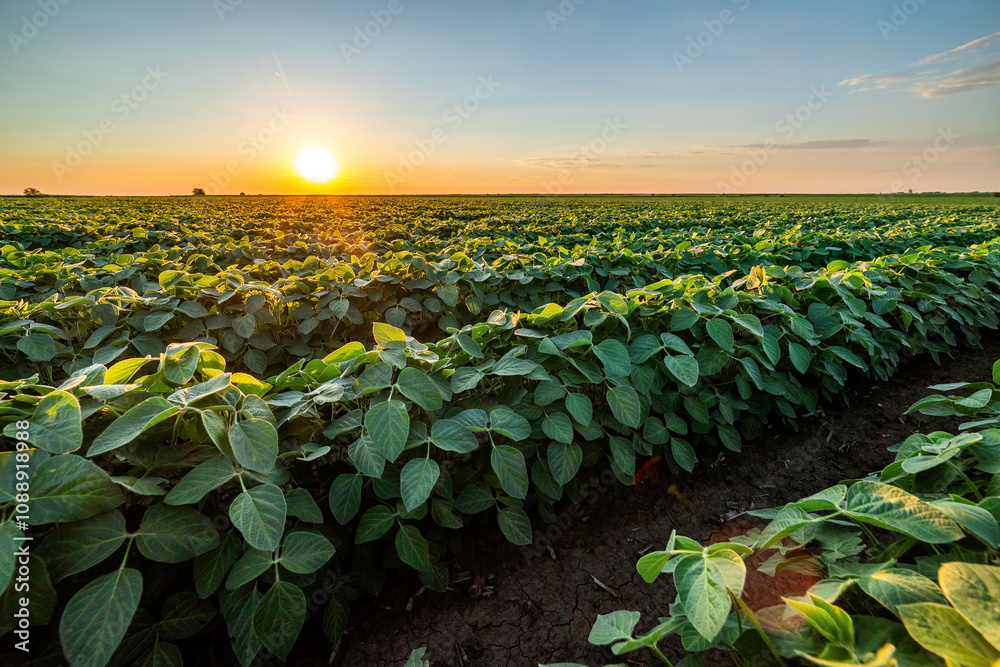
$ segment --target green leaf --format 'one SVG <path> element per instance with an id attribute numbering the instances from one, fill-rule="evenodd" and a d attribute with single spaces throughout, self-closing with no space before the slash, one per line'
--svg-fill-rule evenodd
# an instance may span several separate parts
<path id="1" fill-rule="evenodd" d="M 574 433 L 572 423 L 568 415 L 564 413 L 551 413 L 546 415 L 542 422 L 542 429 L 546 436 L 557 442 L 567 444 L 572 443 L 574 438 Z"/>
<path id="2" fill-rule="evenodd" d="M 226 532 L 220 544 L 214 549 L 198 557 L 194 561 L 193 568 L 196 590 L 200 597 L 207 598 L 217 591 L 230 569 L 241 555 L 242 551 L 242 540 L 235 531 L 230 530 Z"/>
<path id="3" fill-rule="evenodd" d="M 251 548 L 242 554 L 232 567 L 230 574 L 226 581 L 226 589 L 235 590 L 257 578 L 269 569 L 274 563 L 271 553 Z"/>
<path id="4" fill-rule="evenodd" d="M 324 537 L 316 533 L 305 531 L 298 531 L 290 534 L 285 538 L 281 551 L 279 562 L 284 567 L 293 573 L 302 574 L 308 574 L 316 571 L 330 560 L 335 553 L 335 547 Z"/>
<path id="5" fill-rule="evenodd" d="M 475 514 L 494 506 L 496 502 L 491 489 L 482 482 L 476 482 L 469 485 L 463 489 L 456 501 L 456 509 L 461 512 L 467 514 Z"/>
<path id="6" fill-rule="evenodd" d="M 939 570 L 938 578 L 945 595 L 957 611 L 998 650 L 1000 650 L 1000 574 L 1000 567 L 960 562 L 952 562 L 943 564 Z"/>
<path id="7" fill-rule="evenodd" d="M 585 428 L 591 424 L 593 417 L 593 407 L 591 399 L 586 395 L 578 393 L 570 393 L 565 400 L 566 409 L 576 422 Z"/>
<path id="8" fill-rule="evenodd" d="M 639 574 L 647 583 L 653 583 L 662 572 L 664 568 L 675 555 L 669 550 L 649 553 L 639 559 L 636 567 Z"/>
<path id="9" fill-rule="evenodd" d="M 263 551 L 272 551 L 278 548 L 284 529 L 287 509 L 286 502 L 280 488 L 267 484 L 254 487 L 241 493 L 232 503 L 229 510 L 231 520 L 250 546 Z"/>
<path id="10" fill-rule="evenodd" d="M 552 476 L 562 487 L 569 483 L 580 469 L 583 459 L 583 452 L 581 447 L 574 443 L 562 443 L 554 442 L 549 445 L 547 452 L 547 460 Z"/>
<path id="11" fill-rule="evenodd" d="M 45 562 L 52 582 L 57 583 L 67 577 L 84 571 L 102 562 L 114 553 L 124 542 L 128 535 L 124 518 L 119 511 L 111 511 L 80 521 L 64 524 L 57 530 L 46 537 L 37 550 L 37 555 Z M 14 554 L 13 547 L 9 553 Z M 3 526 L 14 526 L 10 523 Z"/>
<path id="12" fill-rule="evenodd" d="M 963 503 L 942 500 L 933 502 L 930 505 L 942 512 L 973 535 L 995 550 L 1000 548 L 1000 527 L 997 520 L 990 512 L 983 508 Z"/>
<path id="13" fill-rule="evenodd" d="M 982 637 L 958 611 L 949 606 L 932 603 L 916 603 L 898 607 L 900 617 L 910 636 L 928 651 L 966 667 L 991 667 L 1000 657 L 1000 652 Z"/>
<path id="14" fill-rule="evenodd" d="M 103 667 L 108 664 L 115 650 L 121 642 L 138 607 L 143 587 L 142 576 L 137 569 L 123 568 L 98 577 L 81 588 L 69 601 L 60 620 L 59 635 L 63 653 L 71 667 Z"/>
<path id="15" fill-rule="evenodd" d="M 832 346 L 827 349 L 831 352 L 848 363 L 864 371 L 868 370 L 867 366 L 858 356 L 848 349 L 840 346 Z"/>
<path id="16" fill-rule="evenodd" d="M 232 329 L 237 335 L 244 339 L 248 339 L 252 337 L 254 333 L 256 325 L 256 318 L 251 314 L 246 314 L 246 315 L 234 318 L 232 322 Z"/>
<path id="17" fill-rule="evenodd" d="M 37 468 L 31 482 L 31 500 L 30 525 L 37 526 L 55 522 L 66 523 L 80 520 L 109 511 L 124 503 L 124 497 L 119 486 L 112 481 L 105 471 L 86 459 L 73 454 L 66 454 L 50 458 Z"/>
<path id="18" fill-rule="evenodd" d="M 383 505 L 375 505 L 367 510 L 359 522 L 356 530 L 354 544 L 361 544 L 379 539 L 395 524 L 395 514 L 391 509 Z"/>
<path id="19" fill-rule="evenodd" d="M 132 664 L 132 667 L 181 667 L 183 664 L 183 657 L 179 648 L 174 644 L 162 641 L 158 637 L 149 649 Z"/>
<path id="20" fill-rule="evenodd" d="M 676 311 L 671 318 L 669 326 L 670 331 L 674 332 L 683 331 L 689 329 L 697 323 L 701 318 L 698 312 L 685 308 Z"/>
<path id="21" fill-rule="evenodd" d="M 194 558 L 215 548 L 219 542 L 219 535 L 211 520 L 193 508 L 185 507 L 173 507 L 160 502 L 149 507 L 146 511 L 136 535 L 136 545 L 141 553 L 150 560 L 166 563 L 180 563 Z"/>
<path id="22" fill-rule="evenodd" d="M 343 636 L 347 628 L 350 618 L 350 609 L 348 605 L 338 598 L 334 597 L 329 602 L 324 610 L 323 621 L 323 630 L 327 638 L 333 645 L 337 645 Z"/>
<path id="23" fill-rule="evenodd" d="M 501 486 L 508 495 L 522 500 L 526 498 L 529 484 L 528 474 L 525 459 L 522 453 L 510 445 L 502 445 L 493 449 L 491 456 L 491 464 L 500 481 Z"/>
<path id="24" fill-rule="evenodd" d="M 788 343 L 789 355 L 793 365 L 800 374 L 806 374 L 810 367 L 812 359 L 811 353 L 804 347 L 796 343 Z"/>
<path id="25" fill-rule="evenodd" d="M 370 435 L 366 434 L 352 443 L 348 449 L 348 456 L 359 472 L 369 477 L 379 479 L 383 475 L 386 461 L 382 454 L 377 450 Z"/>
<path id="26" fill-rule="evenodd" d="M 598 646 L 611 644 L 618 641 L 632 639 L 635 628 L 640 619 L 641 612 L 621 610 L 608 614 L 598 616 L 591 631 L 588 639 L 590 643 Z"/>
<path id="27" fill-rule="evenodd" d="M 415 526 L 405 525 L 400 527 L 395 537 L 395 544 L 399 557 L 403 562 L 420 571 L 428 571 L 431 567 L 429 545 Z"/>
<path id="28" fill-rule="evenodd" d="M 457 306 L 459 298 L 459 294 L 457 286 L 450 284 L 445 284 L 437 287 L 436 290 L 437 295 L 444 304 L 452 308 Z"/>
<path id="29" fill-rule="evenodd" d="M 321 510 L 309 491 L 304 488 L 300 487 L 288 491 L 285 496 L 288 516 L 297 518 L 308 523 L 319 524 L 323 523 L 323 515 Z"/>
<path id="30" fill-rule="evenodd" d="M 105 376 L 104 383 L 108 385 L 124 384 L 130 380 L 140 368 L 149 362 L 150 358 L 134 358 L 121 361 L 115 364 L 109 368 Z"/>
<path id="31" fill-rule="evenodd" d="M 160 396 L 153 396 L 133 407 L 109 425 L 94 441 L 90 447 L 87 455 L 91 457 L 112 451 L 127 444 L 144 432 L 180 412 L 179 408 Z"/>
<path id="32" fill-rule="evenodd" d="M 685 556 L 678 562 L 674 572 L 674 579 L 678 594 L 689 620 L 701 636 L 710 641 L 719 634 L 731 609 L 731 602 L 728 591 L 732 590 L 738 596 L 742 591 L 745 574 L 745 566 L 742 559 L 732 551 L 724 550 L 708 556 Z"/>
<path id="33" fill-rule="evenodd" d="M 167 311 L 161 311 L 159 312 L 150 312 L 144 319 L 142 324 L 144 332 L 153 332 L 158 331 L 168 322 L 174 318 L 175 314 Z"/>
<path id="34" fill-rule="evenodd" d="M 697 462 L 697 457 L 694 449 L 687 441 L 676 438 L 671 438 L 671 453 L 674 460 L 680 467 L 689 472 L 692 472 Z"/>
<path id="35" fill-rule="evenodd" d="M 165 358 L 163 370 L 165 378 L 170 382 L 177 385 L 183 385 L 190 381 L 196 372 L 201 353 L 200 348 L 193 344 L 181 350 L 181 352 L 169 355 Z"/>
<path id="36" fill-rule="evenodd" d="M 352 520 L 360 508 L 362 488 L 363 484 L 360 476 L 348 473 L 343 473 L 336 478 L 331 485 L 329 496 L 329 505 L 334 517 L 341 525 L 345 525 Z"/>
<path id="37" fill-rule="evenodd" d="M 216 616 L 216 610 L 212 603 L 201 599 L 191 591 L 182 591 L 172 595 L 165 600 L 161 609 L 161 621 L 157 629 L 161 638 L 169 640 L 179 640 L 188 638 L 200 632 Z"/>
<path id="38" fill-rule="evenodd" d="M 536 364 L 527 360 L 510 357 L 504 357 L 497 361 L 494 365 L 491 372 L 495 375 L 507 377 L 522 376 L 531 374 L 536 369 Z"/>
<path id="39" fill-rule="evenodd" d="M 230 459 L 226 457 L 216 457 L 203 462 L 187 473 L 165 496 L 164 501 L 167 505 L 187 505 L 199 503 L 205 495 L 232 480 L 237 475 Z"/>
<path id="40" fill-rule="evenodd" d="M 300 633 L 307 611 L 307 602 L 304 594 L 299 587 L 284 581 L 277 581 L 262 598 L 253 615 L 253 631 L 267 649 L 283 660 L 287 657 Z"/>
<path id="41" fill-rule="evenodd" d="M 531 436 L 531 428 L 528 422 L 524 417 L 505 407 L 501 407 L 493 410 L 490 414 L 490 431 L 501 435 L 515 441 L 521 441 Z"/>
<path id="42" fill-rule="evenodd" d="M 606 339 L 599 344 L 590 348 L 601 361 L 604 367 L 606 376 L 619 378 L 628 377 L 631 373 L 631 363 L 628 351 L 624 344 L 615 339 Z"/>
<path id="43" fill-rule="evenodd" d="M 231 386 L 232 373 L 222 373 L 203 383 L 180 389 L 167 397 L 167 400 L 181 406 L 186 406 L 206 397 L 217 393 Z"/>
<path id="44" fill-rule="evenodd" d="M 405 447 L 409 430 L 410 420 L 404 403 L 396 400 L 388 400 L 370 407 L 365 416 L 364 424 L 376 449 L 391 463 L 395 462 Z"/>
<path id="45" fill-rule="evenodd" d="M 615 418 L 624 425 L 634 428 L 639 428 L 642 421 L 641 405 L 637 392 L 630 387 L 614 387 L 607 392 L 607 400 Z"/>
<path id="46" fill-rule="evenodd" d="M 430 436 L 433 444 L 440 449 L 463 454 L 469 453 L 478 448 L 479 443 L 474 434 L 464 425 L 454 420 L 448 419 L 439 419 L 433 423 Z"/>
<path id="47" fill-rule="evenodd" d="M 400 372 L 396 385 L 400 392 L 407 398 L 413 401 L 429 412 L 433 412 L 442 408 L 443 402 L 440 390 L 431 378 L 421 370 L 411 367 L 407 367 Z"/>
<path id="48" fill-rule="evenodd" d="M 30 443 L 36 447 L 54 454 L 66 454 L 79 448 L 83 444 L 82 417 L 80 405 L 77 399 L 67 392 L 58 390 L 45 395 L 37 405 L 30 423 Z"/>
<path id="49" fill-rule="evenodd" d="M 713 341 L 721 348 L 725 351 L 731 354 L 734 350 L 735 340 L 732 327 L 726 319 L 718 318 L 712 318 L 707 321 L 706 328 Z"/>
<path id="50" fill-rule="evenodd" d="M 954 542 L 965 537 L 961 527 L 940 510 L 899 488 L 894 486 L 868 481 L 860 481 L 849 488 L 846 507 L 847 512 L 852 518 L 884 528 L 897 531 L 919 540 L 933 544 L 944 544 Z"/>
<path id="51" fill-rule="evenodd" d="M 229 430 L 229 442 L 237 462 L 244 468 L 261 473 L 267 473 L 274 469 L 277 459 L 279 443 L 278 433 L 272 424 L 262 419 L 249 419 L 236 422 Z"/>
<path id="52" fill-rule="evenodd" d="M 698 382 L 700 374 L 699 364 L 696 358 L 685 356 L 671 356 L 667 355 L 664 360 L 667 369 L 683 384 L 690 387 L 694 387 Z"/>
<path id="53" fill-rule="evenodd" d="M 38 363 L 49 362 L 55 355 L 55 341 L 48 333 L 33 333 L 20 338 L 17 342 L 16 347 L 32 361 Z"/>
<path id="54" fill-rule="evenodd" d="M 498 510 L 498 523 L 501 530 L 510 543 L 523 546 L 532 543 L 532 537 L 530 521 L 526 513 L 522 509 L 514 507 L 506 507 Z"/>
<path id="55" fill-rule="evenodd" d="M 894 614 L 898 615 L 898 607 L 902 605 L 923 602 L 948 603 L 935 582 L 914 571 L 897 568 L 892 568 L 880 571 L 858 580 L 860 588 Z"/>
<path id="56" fill-rule="evenodd" d="M 401 492 L 404 505 L 407 511 L 411 512 L 426 502 L 440 475 L 440 468 L 437 462 L 430 459 L 418 458 L 410 461 L 403 467 L 400 477 Z"/>
<path id="57" fill-rule="evenodd" d="M 374 339 L 379 346 L 385 349 L 397 349 L 402 350 L 406 348 L 406 335 L 402 330 L 385 323 L 373 323 L 373 330 Z"/>
<path id="58" fill-rule="evenodd" d="M 733 320 L 740 326 L 759 338 L 764 336 L 763 328 L 759 319 L 755 315 L 747 314 L 738 314 L 733 316 Z"/>
<path id="59" fill-rule="evenodd" d="M 10 520 L 0 524 L 0 592 L 6 590 L 16 567 L 18 543 L 15 538 L 23 536 L 22 531 L 18 530 L 14 521 Z M 53 547 L 51 551 L 53 555 L 61 553 L 58 547 Z M 52 539 L 51 535 L 46 538 L 46 542 Z M 72 543 L 67 544 L 63 544 L 72 548 Z M 41 547 L 38 553 L 42 553 Z"/>

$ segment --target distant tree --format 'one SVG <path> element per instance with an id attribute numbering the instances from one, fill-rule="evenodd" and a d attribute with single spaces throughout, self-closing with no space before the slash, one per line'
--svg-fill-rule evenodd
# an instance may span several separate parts
<path id="1" fill-rule="evenodd" d="M 994 198 L 1000 198 L 1000 192 L 994 192 L 990 195 Z"/>
<path id="2" fill-rule="evenodd" d="M 192 191 L 192 195 L 195 196 L 205 196 L 206 194 L 205 190 L 202 188 L 194 188 Z"/>
<path id="3" fill-rule="evenodd" d="M 23 195 L 27 197 L 33 197 L 44 196 L 42 192 L 35 188 L 34 187 L 24 188 Z"/>
<path id="4" fill-rule="evenodd" d="M 240 196 L 246 196 L 245 193 L 246 192 L 240 192 Z"/>

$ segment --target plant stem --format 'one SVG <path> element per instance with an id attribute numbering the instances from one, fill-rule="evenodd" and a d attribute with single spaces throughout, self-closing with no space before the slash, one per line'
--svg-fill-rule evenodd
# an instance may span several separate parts
<path id="1" fill-rule="evenodd" d="M 781 667 L 786 667 L 785 662 L 768 636 L 760 624 L 755 615 L 747 606 L 740 596 L 736 596 L 730 592 L 730 596 L 747 615 L 759 635 L 769 650 L 776 659 L 778 663 Z"/>
<path id="2" fill-rule="evenodd" d="M 663 662 L 665 664 L 669 667 L 674 667 L 672 662 L 663 654 L 657 646 L 653 645 L 649 647 Z"/>

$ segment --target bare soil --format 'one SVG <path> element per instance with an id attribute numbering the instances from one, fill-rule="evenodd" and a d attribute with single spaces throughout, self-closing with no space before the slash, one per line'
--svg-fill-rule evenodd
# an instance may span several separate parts
<path id="1" fill-rule="evenodd" d="M 348 634 L 329 659 L 337 667 L 402 665 L 413 648 L 426 647 L 433 667 L 522 666 L 574 661 L 595 666 L 624 661 L 637 665 L 653 664 L 648 655 L 636 653 L 616 659 L 607 648 L 590 646 L 586 640 L 596 615 L 620 609 L 642 610 L 641 632 L 655 625 L 657 617 L 666 615 L 675 594 L 668 577 L 649 586 L 636 574 L 635 563 L 641 553 L 663 547 L 672 531 L 706 542 L 741 532 L 753 524 L 742 512 L 791 502 L 846 479 L 862 477 L 887 465 L 894 456 L 885 449 L 919 431 L 956 429 L 957 421 L 902 414 L 928 391 L 927 386 L 946 382 L 990 380 L 992 363 L 1000 357 L 1000 335 L 985 331 L 982 348 L 961 348 L 937 365 L 926 356 L 903 363 L 887 383 L 855 378 L 846 394 L 848 404 L 826 405 L 819 415 L 798 422 L 798 429 L 775 426 L 737 455 L 727 451 L 716 460 L 701 461 L 695 472 L 628 488 L 598 487 L 598 492 L 574 508 L 565 508 L 563 525 L 526 548 L 508 544 L 492 523 L 467 541 L 460 556 L 451 563 L 452 587 L 445 594 L 423 591 L 417 578 L 391 581 L 379 597 L 361 603 L 355 611 Z M 684 656 L 678 639 L 660 644 L 671 660 Z M 732 664 L 721 654 L 712 659 L 718 665 Z M 536 524 L 536 536 L 548 527 Z"/>

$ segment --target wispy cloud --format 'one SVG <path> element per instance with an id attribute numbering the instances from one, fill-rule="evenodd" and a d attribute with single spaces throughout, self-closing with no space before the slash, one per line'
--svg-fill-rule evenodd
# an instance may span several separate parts
<path id="1" fill-rule="evenodd" d="M 818 140 L 806 141 L 788 144 L 768 144 L 756 143 L 736 145 L 708 146 L 697 146 L 681 152 L 679 154 L 692 155 L 702 155 L 706 154 L 721 155 L 728 155 L 735 151 L 751 149 L 782 150 L 834 150 L 861 149 L 878 147 L 886 144 L 887 142 L 868 139 L 833 139 L 831 140 Z"/>
<path id="2" fill-rule="evenodd" d="M 907 70 L 892 74 L 868 73 L 839 82 L 841 86 L 852 88 L 851 93 L 875 91 L 903 90 L 928 98 L 939 97 L 1000 86 L 1000 58 L 982 64 L 984 57 L 991 57 L 983 51 L 996 44 L 1000 44 L 1000 32 L 972 41 L 950 50 L 924 57 L 907 66 Z M 954 63 L 948 69 L 955 67 L 958 61 L 964 59 L 965 67 L 942 73 L 941 64 Z"/>
<path id="3" fill-rule="evenodd" d="M 1000 41 L 1000 31 L 991 35 L 974 40 L 954 49 L 923 58 L 914 63 L 915 66 L 923 66 L 937 62 L 951 60 L 965 54 L 967 52 L 980 48 L 986 47 L 995 42 Z"/>
<path id="4" fill-rule="evenodd" d="M 1000 59 L 993 62 L 957 71 L 946 75 L 934 77 L 916 84 L 911 90 L 918 93 L 925 98 L 933 98 L 953 94 L 978 90 L 1000 86 Z"/>
<path id="5" fill-rule="evenodd" d="M 617 163 L 605 162 L 598 159 L 584 156 L 585 157 L 537 157 L 514 160 L 514 162 L 523 166 L 538 168 L 557 170 L 570 169 L 607 169 L 620 168 L 626 166 L 622 163 Z"/>

